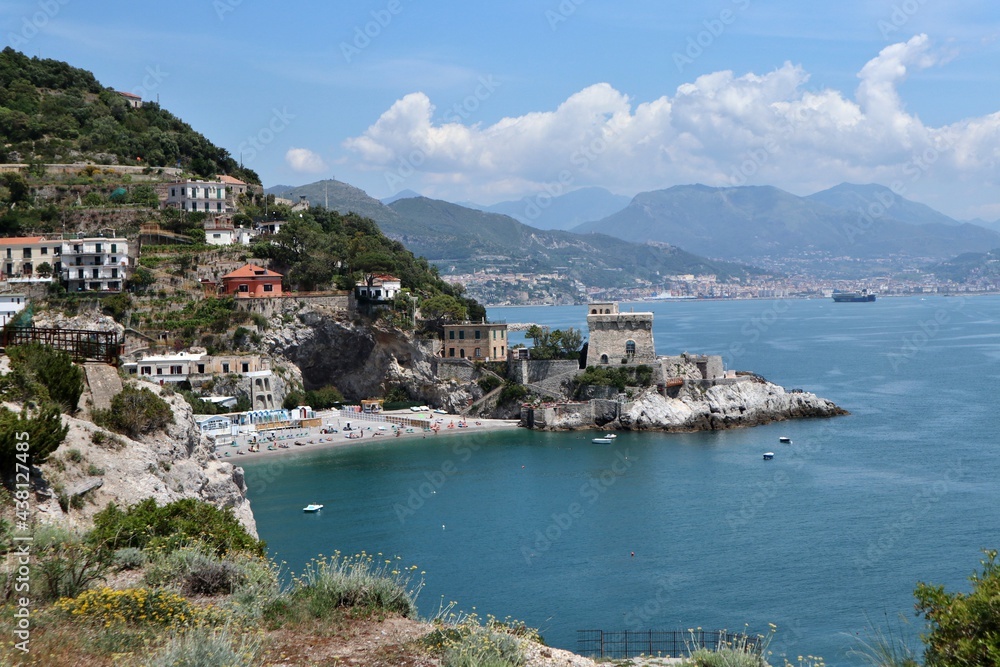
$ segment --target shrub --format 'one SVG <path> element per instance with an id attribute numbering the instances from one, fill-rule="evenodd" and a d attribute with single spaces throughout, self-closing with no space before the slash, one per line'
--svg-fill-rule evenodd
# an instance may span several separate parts
<path id="1" fill-rule="evenodd" d="M 155 586 L 179 583 L 181 591 L 188 595 L 206 595 L 231 594 L 244 583 L 245 578 L 241 567 L 235 562 L 219 556 L 200 546 L 171 551 L 160 558 L 146 571 L 145 580 L 148 585 Z"/>
<path id="2" fill-rule="evenodd" d="M 46 401 L 50 400 L 60 406 L 65 412 L 75 412 L 79 399 L 82 394 L 84 385 L 82 369 L 74 364 L 69 353 L 36 343 L 6 348 L 11 361 L 12 373 L 11 383 L 22 400 Z"/>
<path id="3" fill-rule="evenodd" d="M 111 562 L 107 553 L 93 545 L 84 543 L 78 535 L 68 532 L 51 531 L 47 534 L 36 535 L 35 550 L 37 561 L 34 573 L 38 578 L 37 587 L 41 594 L 41 599 L 54 600 L 64 597 L 74 597 L 86 590 L 93 583 L 104 579 Z"/>
<path id="4" fill-rule="evenodd" d="M 458 640 L 446 644 L 443 660 L 444 667 L 479 667 L 485 665 L 492 667 L 519 667 L 525 664 L 525 659 L 517 639 L 507 634 L 489 629 L 482 629 L 463 636 Z"/>
<path id="5" fill-rule="evenodd" d="M 12 479 L 18 465 L 39 465 L 45 462 L 64 440 L 68 432 L 68 426 L 63 425 L 60 410 L 52 404 L 34 409 L 24 407 L 20 413 L 16 413 L 5 407 L 0 407 L 0 482 L 8 483 Z M 28 438 L 23 437 L 27 432 Z M 30 442 L 30 447 L 25 444 Z"/>
<path id="6" fill-rule="evenodd" d="M 86 591 L 75 597 L 61 599 L 54 605 L 57 610 L 76 619 L 94 622 L 101 625 L 153 625 L 171 627 L 192 627 L 208 619 L 209 615 L 206 611 L 200 610 L 181 596 L 167 591 L 154 591 L 144 588 L 135 588 L 120 590 L 105 587 L 96 590 Z"/>
<path id="7" fill-rule="evenodd" d="M 287 394 L 282 404 L 284 409 L 293 409 L 301 405 L 307 405 L 318 410 L 322 410 L 344 403 L 344 397 L 335 386 L 329 385 L 316 390 L 302 391 L 293 391 Z"/>
<path id="8" fill-rule="evenodd" d="M 255 635 L 244 633 L 235 634 L 227 628 L 212 629 L 202 627 L 193 629 L 171 639 L 148 660 L 147 667 L 256 667 L 261 664 L 263 648 L 261 639 Z"/>
<path id="9" fill-rule="evenodd" d="M 112 399 L 110 410 L 94 410 L 92 414 L 95 424 L 128 436 L 133 439 L 141 435 L 162 429 L 168 424 L 173 422 L 173 415 L 169 404 L 150 390 L 129 385 Z"/>
<path id="10" fill-rule="evenodd" d="M 101 305 L 103 313 L 112 317 L 116 322 L 123 323 L 125 315 L 132 309 L 133 305 L 132 299 L 128 294 L 120 293 L 103 298 Z"/>
<path id="11" fill-rule="evenodd" d="M 122 571 L 127 571 L 140 569 L 146 565 L 147 559 L 145 553 L 140 549 L 132 547 L 127 547 L 115 550 L 112 556 L 112 563 L 117 570 Z"/>
<path id="12" fill-rule="evenodd" d="M 376 562 L 375 557 L 364 552 L 354 557 L 343 557 L 337 551 L 332 558 L 320 557 L 309 562 L 301 575 L 296 578 L 294 588 L 288 597 L 287 604 L 280 606 L 283 613 L 304 613 L 316 618 L 328 618 L 336 609 L 351 608 L 371 612 L 395 613 L 405 617 L 414 617 L 416 613 L 416 599 L 422 586 L 422 581 L 411 587 L 411 577 L 415 568 L 403 569 L 397 559 L 384 559 Z"/>
<path id="13" fill-rule="evenodd" d="M 487 394 L 502 385 L 503 381 L 493 375 L 485 375 L 478 380 L 477 382 L 482 391 Z"/>
<path id="14" fill-rule="evenodd" d="M 505 385 L 498 398 L 498 404 L 504 404 L 517 402 L 521 401 L 530 395 L 530 391 L 522 385 L 508 381 Z"/>
<path id="15" fill-rule="evenodd" d="M 66 456 L 69 461 L 75 463 L 80 463 L 83 459 L 82 454 L 79 450 L 74 448 L 67 451 Z"/>
<path id="16" fill-rule="evenodd" d="M 208 561 L 191 570 L 184 579 L 183 587 L 186 594 L 191 595 L 207 595 L 232 594 L 243 582 L 242 572 L 236 565 L 227 561 Z"/>
<path id="17" fill-rule="evenodd" d="M 732 635 L 724 631 L 720 632 L 719 643 L 714 650 L 707 649 L 701 643 L 704 635 L 689 629 L 690 637 L 688 644 L 690 656 L 686 663 L 694 667 L 769 667 L 764 657 L 776 630 L 775 625 L 771 624 L 769 634 L 753 637 L 746 632 Z"/>
<path id="18" fill-rule="evenodd" d="M 482 665 L 493 667 L 518 667 L 526 663 L 518 638 L 541 641 L 539 634 L 522 623 L 509 621 L 501 622 L 489 615 L 483 625 L 475 613 L 469 615 L 452 613 L 453 603 L 440 611 L 434 621 L 437 628 L 423 639 L 423 643 L 433 649 L 441 651 L 443 667 L 478 667 Z"/>
<path id="19" fill-rule="evenodd" d="M 149 498 L 125 510 L 112 503 L 94 516 L 94 527 L 89 537 L 93 543 L 106 545 L 110 549 L 129 547 L 144 548 L 161 546 L 170 551 L 194 543 L 201 543 L 219 556 L 232 551 L 246 551 L 260 555 L 264 555 L 265 543 L 252 537 L 237 520 L 230 509 L 221 510 L 203 501 L 187 498 L 160 507 L 153 498 Z"/>
<path id="20" fill-rule="evenodd" d="M 998 629 L 997 602 L 1000 598 L 1000 565 L 997 561 L 997 550 L 987 550 L 981 562 L 983 572 L 970 575 L 972 590 L 968 593 L 946 593 L 943 586 L 919 583 L 915 591 L 917 611 L 928 621 L 929 632 L 923 636 L 926 647 L 924 656 L 927 667 L 949 667 L 963 665 L 996 665 L 1000 659 L 1000 633 Z"/>

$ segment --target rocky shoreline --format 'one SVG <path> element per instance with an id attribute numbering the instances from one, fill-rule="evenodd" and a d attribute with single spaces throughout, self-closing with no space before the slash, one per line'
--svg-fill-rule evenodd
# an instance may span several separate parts
<path id="1" fill-rule="evenodd" d="M 850 413 L 830 401 L 808 392 L 787 390 L 778 385 L 755 376 L 736 383 L 715 385 L 706 388 L 696 383 L 684 384 L 675 397 L 665 396 L 651 387 L 629 402 L 594 400 L 584 403 L 545 405 L 521 416 L 523 424 L 541 430 L 575 430 L 584 429 L 630 431 L 648 430 L 682 432 L 741 428 L 800 418 L 825 418 L 846 415 Z"/>

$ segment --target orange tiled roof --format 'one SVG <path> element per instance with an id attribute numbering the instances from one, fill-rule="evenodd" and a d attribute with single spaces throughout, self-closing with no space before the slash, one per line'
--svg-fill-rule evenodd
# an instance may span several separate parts
<path id="1" fill-rule="evenodd" d="M 282 274 L 277 273 L 252 264 L 248 264 L 224 276 L 223 275 L 222 280 L 231 279 L 262 277 L 275 278 L 281 278 Z"/>
<path id="2" fill-rule="evenodd" d="M 246 185 L 248 184 L 234 177 L 226 175 L 218 175 L 217 178 L 218 180 L 227 184 L 234 185 Z"/>
<path id="3" fill-rule="evenodd" d="M 12 237 L 0 238 L 0 245 L 21 245 L 41 242 L 47 240 L 44 236 L 38 236 L 36 237 Z"/>

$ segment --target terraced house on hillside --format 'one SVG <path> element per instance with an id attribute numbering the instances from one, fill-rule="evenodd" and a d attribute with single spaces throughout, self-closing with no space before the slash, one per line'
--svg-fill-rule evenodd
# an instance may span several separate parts
<path id="1" fill-rule="evenodd" d="M 122 290 L 126 279 L 129 262 L 129 246 L 126 237 L 110 236 L 86 237 L 61 241 L 61 276 L 69 292 L 93 291 L 98 292 L 117 292 Z"/>
<path id="2" fill-rule="evenodd" d="M 448 358 L 466 358 L 476 361 L 502 361 L 506 359 L 507 347 L 507 323 L 468 323 L 444 325 L 444 338 L 441 356 Z"/>
<path id="3" fill-rule="evenodd" d="M 58 276 L 61 269 L 61 259 L 62 241 L 58 239 L 48 239 L 42 235 L 33 237 L 16 237 L 0 238 L 0 279 L 4 280 L 34 277 L 37 273 L 37 267 L 46 262 L 51 268 L 53 274 Z"/>

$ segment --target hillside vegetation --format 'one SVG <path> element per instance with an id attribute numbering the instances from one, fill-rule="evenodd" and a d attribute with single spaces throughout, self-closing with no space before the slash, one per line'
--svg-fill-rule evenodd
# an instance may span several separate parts
<path id="1" fill-rule="evenodd" d="M 146 102 L 140 109 L 131 109 L 125 99 L 110 88 L 102 86 L 90 72 L 56 60 L 31 58 L 8 47 L 0 53 L 0 137 L 4 138 L 0 151 L 0 162 L 53 163 L 73 163 L 89 160 L 102 164 L 122 164 L 155 167 L 178 166 L 200 177 L 227 173 L 250 183 L 259 184 L 259 178 L 253 171 L 241 167 L 226 151 L 214 145 L 190 126 L 153 102 Z"/>

